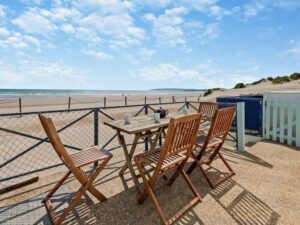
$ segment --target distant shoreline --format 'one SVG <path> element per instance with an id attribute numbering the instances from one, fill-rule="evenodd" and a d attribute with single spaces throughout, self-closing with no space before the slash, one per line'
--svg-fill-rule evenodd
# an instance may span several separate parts
<path id="1" fill-rule="evenodd" d="M 199 93 L 200 96 L 204 92 L 203 90 L 187 89 L 162 89 L 140 90 L 80 90 L 46 89 L 0 89 L 0 98 L 33 97 L 46 97 L 75 96 L 73 97 L 80 96 L 102 96 L 100 97 L 107 96 L 137 96 L 146 95 L 144 96 L 151 95 L 172 95 L 185 94 L 189 92 L 194 93 L 192 94 Z"/>

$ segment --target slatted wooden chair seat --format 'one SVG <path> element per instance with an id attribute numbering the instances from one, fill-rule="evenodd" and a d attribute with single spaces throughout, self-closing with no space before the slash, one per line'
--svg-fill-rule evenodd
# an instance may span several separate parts
<path id="1" fill-rule="evenodd" d="M 199 136 L 197 136 L 195 143 L 195 148 L 191 155 L 195 161 L 193 163 L 187 171 L 188 174 L 192 173 L 196 166 L 200 169 L 210 186 L 210 187 L 215 188 L 221 183 L 236 174 L 234 172 L 225 159 L 222 155 L 220 151 L 224 143 L 227 136 L 233 120 L 235 112 L 235 107 L 230 107 L 222 109 L 215 111 L 209 131 L 206 133 L 201 132 Z M 203 164 L 210 165 L 216 158 L 217 160 L 216 156 L 221 159 L 229 171 L 229 173 L 225 176 L 220 177 L 218 180 L 213 182 L 209 177 L 208 174 L 202 166 Z"/>
<path id="2" fill-rule="evenodd" d="M 143 153 L 137 156 L 137 158 L 140 162 L 144 164 L 144 166 L 148 165 L 154 168 L 156 167 L 160 159 L 160 156 L 162 149 L 160 148 L 155 149 L 155 150 Z M 162 167 L 161 169 L 163 170 L 170 167 L 175 166 L 179 163 L 186 159 L 186 157 L 187 157 L 185 153 L 178 153 L 180 154 L 176 154 L 166 157 L 163 162 Z"/>
<path id="3" fill-rule="evenodd" d="M 109 161 L 112 157 L 112 154 L 96 146 L 88 148 L 77 153 L 72 154 L 68 154 L 63 145 L 59 136 L 51 119 L 43 115 L 39 114 L 39 117 L 43 127 L 53 147 L 57 154 L 68 169 L 68 172 L 61 178 L 50 192 L 46 196 L 43 201 L 47 211 L 53 224 L 58 225 L 63 223 L 67 216 L 77 204 L 82 196 L 88 191 L 97 198 L 101 202 L 106 200 L 106 197 L 100 192 L 92 185 L 93 182 Z M 62 186 L 64 182 L 71 174 L 80 182 L 81 186 L 66 209 L 62 213 L 59 217 L 55 212 L 52 203 L 51 198 L 56 191 Z M 99 163 L 98 167 L 96 168 L 88 175 L 81 169 L 84 166 L 95 162 Z"/>
<path id="4" fill-rule="evenodd" d="M 144 184 L 145 189 L 138 199 L 138 203 L 142 204 L 148 195 L 152 200 L 161 220 L 164 225 L 168 225 L 172 223 L 195 204 L 201 201 L 200 195 L 198 193 L 184 170 L 184 166 L 191 154 L 196 136 L 198 131 L 201 118 L 201 114 L 194 114 L 173 119 L 171 119 L 169 125 L 163 148 L 159 148 L 148 152 L 137 155 L 134 158 L 137 167 Z M 166 185 L 171 186 L 180 174 L 182 175 L 194 195 L 194 198 L 171 218 L 167 219 L 162 211 L 153 191 Z M 156 186 L 158 178 L 170 172 L 173 173 L 170 179 L 162 185 Z M 153 173 L 149 175 L 149 171 L 153 171 Z M 147 166 L 151 167 L 147 171 Z"/>
<path id="5" fill-rule="evenodd" d="M 100 148 L 97 146 L 93 146 L 93 147 L 83 150 L 79 152 L 75 153 L 69 155 L 76 167 L 80 167 L 96 162 L 103 160 L 111 155 L 110 153 L 105 150 Z"/>
<path id="6" fill-rule="evenodd" d="M 205 143 L 208 136 L 207 133 L 201 133 L 196 137 L 195 144 L 196 145 L 200 147 L 204 146 Z M 218 138 L 210 138 L 208 144 L 207 143 L 207 148 L 211 148 L 215 146 L 220 144 L 222 141 L 222 139 Z"/>

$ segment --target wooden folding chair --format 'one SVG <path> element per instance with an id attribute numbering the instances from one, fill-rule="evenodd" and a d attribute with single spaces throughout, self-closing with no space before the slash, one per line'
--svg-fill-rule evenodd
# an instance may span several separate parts
<path id="1" fill-rule="evenodd" d="M 106 197 L 95 188 L 92 183 L 112 157 L 112 154 L 96 146 L 83 150 L 77 153 L 72 154 L 68 154 L 64 147 L 53 123 L 51 119 L 39 114 L 39 117 L 43 127 L 54 149 L 62 161 L 69 170 L 62 178 L 46 196 L 43 201 L 53 224 L 57 225 L 62 223 L 68 215 L 78 202 L 83 195 L 87 190 L 93 195 L 101 202 L 106 200 Z M 68 178 L 70 174 L 73 174 L 74 176 L 82 185 L 68 206 L 63 213 L 59 217 L 55 212 L 52 203 L 50 199 L 52 196 L 64 182 Z M 92 163 L 96 163 L 101 162 L 92 174 L 87 175 L 81 168 L 82 167 Z"/>
<path id="2" fill-rule="evenodd" d="M 193 163 L 187 171 L 190 175 L 197 165 L 204 176 L 208 182 L 211 188 L 215 188 L 221 183 L 235 174 L 220 152 L 221 149 L 225 141 L 232 123 L 234 117 L 235 111 L 235 107 L 230 107 L 222 109 L 216 111 L 213 117 L 212 123 L 208 133 L 204 132 L 197 136 L 195 143 L 195 147 L 191 155 L 195 161 Z M 202 166 L 204 164 L 209 165 L 209 167 L 217 155 L 229 170 L 229 174 L 226 175 L 218 180 L 214 182 L 210 179 L 207 173 Z M 196 151 L 200 149 L 199 153 Z"/>
<path id="3" fill-rule="evenodd" d="M 212 121 L 214 115 L 216 110 L 218 109 L 218 103 L 216 102 L 200 102 L 198 110 L 198 113 L 202 114 L 202 119 L 201 123 L 209 121 Z"/>
<path id="4" fill-rule="evenodd" d="M 184 166 L 189 158 L 193 148 L 195 139 L 197 134 L 200 122 L 201 116 L 200 114 L 194 114 L 192 115 L 184 116 L 174 119 L 173 117 L 170 121 L 165 141 L 163 148 L 158 148 L 135 156 L 134 158 L 139 172 L 143 180 L 145 190 L 138 199 L 138 203 L 142 204 L 148 195 L 149 195 L 154 204 L 155 209 L 158 213 L 161 220 L 165 225 L 172 223 L 187 210 L 197 203 L 201 201 L 200 197 L 192 183 L 184 170 Z M 154 190 L 167 185 L 171 186 L 175 180 L 180 174 L 182 175 L 193 193 L 195 197 L 185 206 L 180 210 L 171 218 L 167 220 L 162 211 L 154 194 Z M 171 177 L 162 185 L 155 187 L 156 182 L 158 178 L 173 171 L 175 171 Z M 154 170 L 152 174 L 147 174 L 146 166 Z M 146 176 L 146 175 L 148 175 L 148 180 Z"/>

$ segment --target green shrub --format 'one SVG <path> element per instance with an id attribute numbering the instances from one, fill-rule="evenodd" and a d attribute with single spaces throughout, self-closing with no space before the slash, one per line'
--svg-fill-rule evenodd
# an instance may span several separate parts
<path id="1" fill-rule="evenodd" d="M 272 83 L 275 84 L 280 84 L 286 82 L 290 82 L 290 80 L 289 76 L 277 76 L 277 77 L 273 79 Z"/>
<path id="2" fill-rule="evenodd" d="M 237 83 L 234 88 L 235 89 L 245 88 L 246 87 L 244 83 Z"/>
<path id="3" fill-rule="evenodd" d="M 294 73 L 291 75 L 290 74 L 290 78 L 293 80 L 297 80 L 300 79 L 300 73 L 296 73 L 298 72 Z"/>
<path id="4" fill-rule="evenodd" d="M 264 79 L 261 79 L 252 83 L 252 85 L 256 85 L 262 82 L 266 81 L 266 79 L 262 78 Z"/>
<path id="5" fill-rule="evenodd" d="M 204 94 L 204 96 L 207 96 L 211 94 L 215 91 L 219 91 L 223 89 L 220 88 L 214 88 L 210 89 L 207 89 Z"/>
<path id="6" fill-rule="evenodd" d="M 273 77 L 268 77 L 267 80 L 269 81 L 273 81 Z"/>
<path id="7" fill-rule="evenodd" d="M 213 90 L 211 89 L 209 89 L 205 91 L 204 96 L 207 96 L 213 93 Z"/>

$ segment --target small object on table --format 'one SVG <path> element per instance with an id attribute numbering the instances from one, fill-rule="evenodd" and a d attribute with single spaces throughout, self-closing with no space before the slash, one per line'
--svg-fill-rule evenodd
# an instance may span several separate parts
<path id="1" fill-rule="evenodd" d="M 125 125 L 129 125 L 130 124 L 131 116 L 131 115 L 127 113 L 127 114 L 124 115 L 124 123 Z"/>
<path id="2" fill-rule="evenodd" d="M 163 118 L 167 116 L 168 114 L 168 110 L 163 109 L 160 107 L 159 109 L 155 111 L 155 113 L 159 113 L 160 114 L 160 118 Z"/>
<path id="3" fill-rule="evenodd" d="M 161 117 L 160 113 L 154 113 L 154 119 L 155 123 L 160 123 L 160 119 Z"/>
<path id="4" fill-rule="evenodd" d="M 189 113 L 189 109 L 186 107 L 188 106 L 184 106 L 182 110 L 182 111 L 184 115 L 188 115 Z"/>

